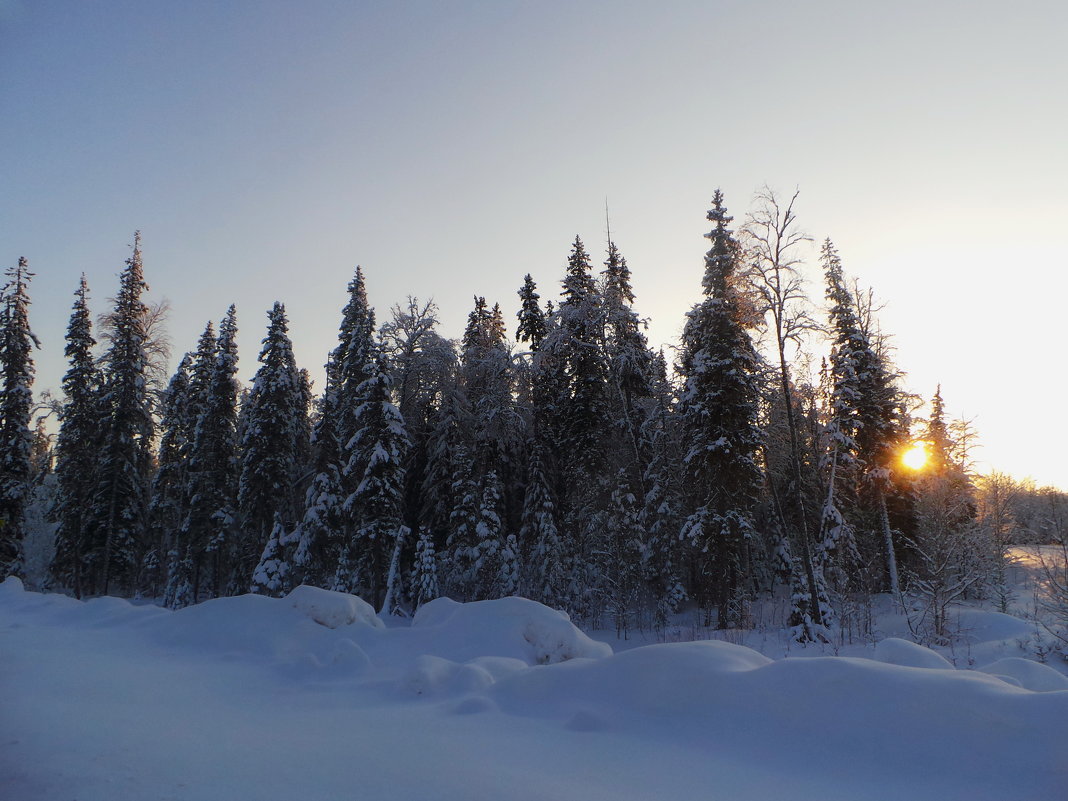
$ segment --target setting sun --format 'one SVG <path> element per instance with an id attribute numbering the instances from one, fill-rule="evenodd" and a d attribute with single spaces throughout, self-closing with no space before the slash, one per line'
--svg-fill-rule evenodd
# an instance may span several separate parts
<path id="1" fill-rule="evenodd" d="M 913 470 L 922 470 L 927 464 L 929 457 L 926 442 L 918 441 L 913 443 L 909 449 L 903 453 L 901 459 L 903 464 L 907 467 Z"/>

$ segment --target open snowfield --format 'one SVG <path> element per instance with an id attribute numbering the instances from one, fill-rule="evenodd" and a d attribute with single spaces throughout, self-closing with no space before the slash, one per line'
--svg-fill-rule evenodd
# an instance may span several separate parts
<path id="1" fill-rule="evenodd" d="M 176 612 L 111 598 L 82 601 L 25 591 L 15 578 L 0 585 L 0 798 L 13 801 L 388 799 L 822 799 L 1053 799 L 1068 798 L 1068 678 L 1049 667 L 1007 655 L 983 671 L 956 669 L 944 657 L 919 645 L 891 638 L 866 651 L 870 657 L 769 658 L 749 648 L 719 640 L 657 644 L 619 651 L 585 636 L 559 613 L 517 598 L 466 604 L 440 599 L 422 608 L 410 626 L 385 626 L 360 599 L 306 587 L 283 599 L 248 596 L 215 600 Z"/>

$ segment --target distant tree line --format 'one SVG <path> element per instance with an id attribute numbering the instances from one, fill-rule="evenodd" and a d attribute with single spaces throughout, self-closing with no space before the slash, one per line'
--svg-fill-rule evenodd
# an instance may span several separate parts
<path id="1" fill-rule="evenodd" d="M 850 626 L 871 592 L 919 599 L 933 635 L 945 635 L 947 605 L 960 598 L 1004 591 L 1005 555 L 1014 540 L 1064 537 L 1065 495 L 993 477 L 977 480 L 968 469 L 968 427 L 946 420 L 939 391 L 925 420 L 911 419 L 918 402 L 904 391 L 870 296 L 851 283 L 830 240 L 820 250 L 825 302 L 822 314 L 807 296 L 799 271 L 806 235 L 797 228 L 793 204 L 764 189 L 736 234 L 720 191 L 713 196 L 704 273 L 675 354 L 649 348 L 625 259 L 611 238 L 599 268 L 576 236 L 556 300 L 543 301 L 530 274 L 521 283 L 514 341 L 501 306 L 478 296 L 458 342 L 439 334 L 436 305 L 409 297 L 379 326 L 359 267 L 348 285 L 336 345 L 327 357 L 325 387 L 318 397 L 294 359 L 284 305 L 273 305 L 252 386 L 238 382 L 235 306 L 205 331 L 163 388 L 152 377 L 160 362 L 158 315 L 147 305 L 139 234 L 96 342 L 85 277 L 78 286 L 66 338 L 67 369 L 54 448 L 32 423 L 33 335 L 29 327 L 28 263 L 8 270 L 0 311 L 3 384 L 0 400 L 0 575 L 20 574 L 27 499 L 35 482 L 55 467 L 48 504 L 58 527 L 50 573 L 53 587 L 79 596 L 141 594 L 175 608 L 248 591 L 279 596 L 301 582 L 360 595 L 386 611 L 410 611 L 439 594 L 471 601 L 520 594 L 623 631 L 640 621 L 662 626 L 683 603 L 704 611 L 707 622 L 725 628 L 747 627 L 753 600 L 778 591 L 790 599 L 792 631 L 799 640 L 823 639 L 834 627 Z M 927 444 L 927 466 L 910 471 L 899 460 L 915 436 Z M 823 341 L 829 349 L 816 371 L 807 368 L 807 346 Z"/>

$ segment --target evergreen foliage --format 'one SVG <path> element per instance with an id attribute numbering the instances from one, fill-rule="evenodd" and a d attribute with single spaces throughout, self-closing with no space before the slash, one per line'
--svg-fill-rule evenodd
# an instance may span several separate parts
<path id="1" fill-rule="evenodd" d="M 416 608 L 440 596 L 439 591 L 436 554 L 433 539 L 428 531 L 422 530 L 417 540 L 415 556 L 415 563 L 412 580 L 414 604 Z"/>
<path id="2" fill-rule="evenodd" d="M 531 351 L 538 351 L 548 332 L 545 312 L 541 308 L 539 304 L 540 297 L 536 291 L 536 285 L 529 272 L 524 279 L 524 283 L 518 293 L 521 301 L 521 308 L 517 315 L 519 322 L 516 333 L 516 339 L 520 342 L 530 343 Z"/>
<path id="3" fill-rule="evenodd" d="M 245 428 L 243 433 L 237 501 L 245 541 L 238 546 L 235 578 L 238 585 L 247 584 L 275 526 L 276 518 L 282 526 L 291 525 L 296 513 L 296 482 L 299 476 L 299 450 L 302 433 L 307 424 L 307 410 L 302 380 L 294 360 L 284 305 L 276 303 L 268 314 L 269 326 L 259 358 L 260 364 L 247 400 Z"/>
<path id="4" fill-rule="evenodd" d="M 106 593 L 131 590 L 137 578 L 137 569 L 146 538 L 146 518 L 149 484 L 153 462 L 152 444 L 154 435 L 153 402 L 149 384 L 148 323 L 149 309 L 141 298 L 148 285 L 144 281 L 139 232 L 136 232 L 133 252 L 120 276 L 120 286 L 110 318 L 109 347 L 104 357 L 100 412 L 103 419 L 103 430 L 97 463 L 94 469 L 95 482 L 90 505 L 89 545 L 84 555 L 87 561 L 88 593 Z"/>
<path id="5" fill-rule="evenodd" d="M 288 537 L 280 515 L 276 513 L 271 531 L 258 563 L 253 573 L 250 592 L 278 597 L 284 595 L 292 588 L 289 580 L 291 569 L 288 561 L 285 556 L 285 547 L 288 541 Z"/>
<path id="6" fill-rule="evenodd" d="M 566 572 L 568 556 L 557 526 L 555 505 L 544 459 L 545 450 L 536 432 L 529 450 L 529 465 L 519 538 L 520 545 L 527 554 L 529 567 L 525 590 L 529 597 L 549 604 L 558 603 L 563 599 L 567 581 Z"/>
<path id="7" fill-rule="evenodd" d="M 876 550 L 881 545 L 886 567 L 886 585 L 895 596 L 900 594 L 896 552 L 887 505 L 887 494 L 891 491 L 890 470 L 893 455 L 904 439 L 907 425 L 893 371 L 861 320 L 855 299 L 846 284 L 840 259 L 831 242 L 827 239 L 820 255 L 826 279 L 832 349 L 829 370 L 831 384 L 828 437 L 832 450 L 832 482 L 822 514 L 821 539 L 823 550 L 851 554 L 854 546 L 848 539 L 851 529 L 837 522 L 843 517 L 834 496 L 847 503 L 852 499 L 854 515 L 861 527 L 879 535 L 867 537 L 861 558 L 868 563 L 876 562 Z"/>
<path id="8" fill-rule="evenodd" d="M 29 495 L 33 468 L 31 457 L 33 435 L 30 426 L 34 369 L 32 349 L 38 343 L 29 325 L 29 304 L 28 285 L 33 276 L 25 258 L 20 258 L 16 266 L 5 271 L 8 280 L 0 293 L 0 367 L 3 383 L 0 389 L 0 579 L 13 575 L 22 575 L 22 544 L 25 534 L 25 510 Z"/>
<path id="9" fill-rule="evenodd" d="M 788 582 L 796 636 L 807 641 L 856 624 L 867 591 L 890 588 L 898 599 L 911 595 L 910 620 L 934 638 L 944 636 L 948 603 L 996 581 L 1005 554 L 1006 516 L 984 501 L 982 526 L 975 525 L 975 501 L 959 430 L 946 422 L 939 392 L 924 433 L 933 455 L 931 472 L 908 478 L 894 460 L 910 424 L 887 349 L 874 327 L 870 301 L 848 286 L 832 244 L 823 246 L 831 351 L 816 387 L 788 345 L 811 329 L 792 251 L 792 210 L 771 205 L 751 215 L 743 251 L 718 191 L 707 217 L 713 224 L 702 283 L 704 297 L 687 315 L 675 376 L 647 343 L 627 261 L 609 235 L 603 269 L 597 275 L 580 237 L 571 245 L 558 306 L 542 303 L 530 274 L 521 287 L 516 344 L 507 340 L 503 310 L 477 294 L 461 338 L 451 342 L 439 334 L 437 305 L 411 297 L 396 306 L 378 334 L 361 267 L 351 279 L 321 398 L 314 399 L 309 374 L 296 368 L 283 304 L 272 307 L 254 382 L 244 391 L 237 379 L 236 312 L 231 305 L 216 334 L 212 323 L 161 390 L 161 307 L 145 306 L 139 235 L 102 333 L 107 350 L 97 364 L 85 280 L 78 289 L 67 336 L 68 369 L 55 451 L 57 540 L 51 581 L 77 595 L 141 592 L 177 609 L 221 594 L 247 591 L 279 596 L 300 582 L 360 594 L 385 613 L 408 612 L 442 594 L 467 601 L 522 593 L 596 625 L 613 624 L 620 636 L 650 621 L 662 633 L 687 601 L 723 628 L 748 626 L 748 604 L 759 593 L 782 595 Z M 17 272 L 3 295 L 5 487 L 47 475 L 51 458 L 47 430 L 29 430 L 32 335 L 25 324 L 25 273 Z M 779 363 L 762 362 L 751 332 L 764 323 Z M 17 544 L 0 542 L 8 570 L 17 569 Z M 1036 526 L 1020 511 L 1013 530 Z M 156 410 L 160 429 L 159 448 L 152 449 Z"/>
<path id="10" fill-rule="evenodd" d="M 353 489 L 344 502 L 344 510 L 348 517 L 351 537 L 346 544 L 347 554 L 345 558 L 350 574 L 358 577 L 360 587 L 377 608 L 384 600 L 393 551 L 402 523 L 400 518 L 405 476 L 404 461 L 410 443 L 401 413 L 392 402 L 392 381 L 383 355 L 379 352 L 375 356 L 366 379 L 357 389 L 360 400 L 353 417 L 354 433 L 344 449 L 349 456 L 344 473 Z"/>
<path id="11" fill-rule="evenodd" d="M 81 277 L 67 331 L 65 352 L 69 365 L 62 384 L 65 399 L 60 411 L 60 425 L 56 445 L 56 472 L 58 487 L 52 517 L 57 522 L 56 551 L 50 568 L 51 578 L 56 585 L 69 589 L 80 599 L 85 592 L 88 521 L 88 510 L 92 496 L 94 474 L 100 431 L 100 394 L 102 378 L 92 352 L 97 342 L 92 335 L 92 322 L 88 302 L 88 287 L 84 273 Z"/>
<path id="12" fill-rule="evenodd" d="M 746 310 L 737 283 L 739 247 L 727 226 L 732 219 L 725 210 L 722 193 L 717 189 L 707 218 L 716 225 L 707 236 L 711 241 L 702 282 L 706 299 L 689 313 L 683 336 L 683 353 L 679 369 L 686 382 L 680 400 L 680 414 L 689 448 L 684 458 L 691 510 L 681 533 L 706 557 L 707 599 L 718 608 L 718 625 L 722 628 L 735 627 L 745 622 L 746 576 L 750 542 L 754 535 L 753 510 L 761 491 L 762 476 L 757 458 L 763 437 L 758 426 L 760 389 L 759 379 L 760 361 L 746 326 Z"/>
<path id="13" fill-rule="evenodd" d="M 179 558 L 181 544 L 176 537 L 184 512 L 189 454 L 195 420 L 191 402 L 190 375 L 194 359 L 186 353 L 160 399 L 160 437 L 156 460 L 157 464 L 151 487 L 151 494 L 148 510 L 148 542 L 152 565 L 160 565 L 166 552 L 169 570 Z M 142 577 L 140 590 L 151 598 L 157 595 L 161 576 L 154 572 Z"/>
<path id="14" fill-rule="evenodd" d="M 237 544 L 235 528 L 238 471 L 237 408 L 239 389 L 237 378 L 236 309 L 232 304 L 221 322 L 217 339 L 212 339 L 208 327 L 198 349 L 196 380 L 191 388 L 194 418 L 190 441 L 184 518 L 181 525 L 181 537 L 187 548 L 177 549 L 174 554 L 193 560 L 192 585 L 196 595 L 217 596 L 238 579 L 233 573 Z"/>

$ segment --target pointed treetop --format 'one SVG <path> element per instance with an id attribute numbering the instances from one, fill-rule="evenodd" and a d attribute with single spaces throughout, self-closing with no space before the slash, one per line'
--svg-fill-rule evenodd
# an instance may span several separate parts
<path id="1" fill-rule="evenodd" d="M 734 219 L 727 212 L 724 202 L 724 197 L 722 191 L 717 188 L 714 193 L 712 202 L 714 207 L 707 212 L 707 219 L 716 223 L 716 231 L 706 234 L 706 238 L 712 239 L 716 236 L 716 232 L 724 232 L 729 233 L 726 226 Z"/>
<path id="2" fill-rule="evenodd" d="M 605 269 L 601 272 L 605 279 L 606 296 L 613 297 L 621 302 L 634 303 L 635 297 L 631 283 L 631 273 L 625 259 L 615 244 L 609 239 Z"/>
<path id="3" fill-rule="evenodd" d="M 706 255 L 706 265 L 702 283 L 705 294 L 720 299 L 726 298 L 731 284 L 731 279 L 735 270 L 738 253 L 738 245 L 727 225 L 734 219 L 728 215 L 723 200 L 723 192 L 716 188 L 713 199 L 713 208 L 707 212 L 707 219 L 715 223 L 715 228 L 704 236 L 712 241 L 712 247 Z"/>
<path id="4" fill-rule="evenodd" d="M 536 290 L 536 285 L 529 272 L 524 279 L 524 283 L 518 292 L 521 302 L 521 307 L 517 315 L 519 322 L 516 332 L 516 339 L 521 342 L 530 342 L 532 350 L 538 350 L 547 332 L 546 317 L 539 304 L 540 296 Z"/>
<path id="5" fill-rule="evenodd" d="M 596 288 L 591 273 L 591 260 L 580 237 L 576 235 L 571 254 L 569 255 L 566 275 L 563 281 L 563 290 L 561 294 L 564 298 L 563 305 L 578 305 L 585 298 L 594 293 Z"/>

